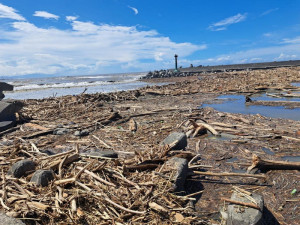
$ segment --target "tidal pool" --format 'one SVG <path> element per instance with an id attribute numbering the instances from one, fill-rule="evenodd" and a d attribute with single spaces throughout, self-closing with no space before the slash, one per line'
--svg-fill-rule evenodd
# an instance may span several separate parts
<path id="1" fill-rule="evenodd" d="M 231 113 L 254 114 L 259 114 L 267 117 L 280 118 L 296 120 L 300 120 L 300 108 L 291 109 L 287 109 L 281 106 L 272 106 L 250 105 L 245 105 L 245 95 L 221 95 L 216 100 L 222 102 L 220 103 L 203 104 L 202 107 L 206 107 L 208 106 L 220 111 Z M 251 97 L 252 100 L 258 100 L 275 101 L 281 99 L 269 97 L 264 94 L 263 95 Z M 287 100 L 294 101 L 300 101 L 300 98 L 285 98 L 284 100 L 289 101 Z"/>

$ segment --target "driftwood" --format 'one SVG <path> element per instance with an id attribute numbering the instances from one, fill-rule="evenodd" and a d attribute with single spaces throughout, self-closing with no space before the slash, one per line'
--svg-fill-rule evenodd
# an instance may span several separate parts
<path id="1" fill-rule="evenodd" d="M 253 170 L 253 169 L 270 170 L 299 170 L 300 168 L 300 162 L 294 162 L 280 161 L 266 160 L 262 159 L 258 156 L 255 153 L 252 158 L 252 165 L 246 170 L 249 172 Z"/>
<path id="2" fill-rule="evenodd" d="M 47 135 L 53 133 L 53 132 L 52 128 L 51 130 L 45 130 L 37 132 L 34 133 L 26 136 L 21 137 L 24 139 L 30 139 L 35 138 L 41 136 Z"/>
<path id="3" fill-rule="evenodd" d="M 253 203 L 247 203 L 239 201 L 237 201 L 225 198 L 221 198 L 221 200 L 234 204 L 245 206 L 249 207 L 254 208 L 261 211 L 261 208 L 255 204 Z"/>
<path id="4" fill-rule="evenodd" d="M 233 176 L 244 177 L 261 178 L 266 178 L 266 176 L 265 175 L 255 174 L 238 173 L 229 173 L 225 172 L 223 173 L 207 172 L 194 171 L 195 174 L 203 175 L 208 176 Z"/>

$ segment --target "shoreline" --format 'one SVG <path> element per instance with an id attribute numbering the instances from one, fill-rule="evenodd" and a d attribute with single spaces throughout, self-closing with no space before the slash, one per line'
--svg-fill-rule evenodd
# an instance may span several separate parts
<path id="1" fill-rule="evenodd" d="M 290 84 L 300 82 L 300 67 L 263 70 L 219 73 L 202 76 L 196 76 L 154 80 L 145 80 L 150 83 L 160 81 L 172 82 L 168 85 L 145 87 L 136 90 L 57 97 L 38 100 L 24 100 L 25 105 L 19 114 L 19 120 L 16 130 L 2 134 L 1 142 L 3 170 L 5 175 L 12 164 L 24 158 L 34 160 L 40 169 L 50 168 L 54 162 L 58 162 L 59 168 L 54 170 L 56 177 L 50 186 L 43 188 L 36 188 L 29 183 L 30 176 L 15 181 L 24 189 L 30 191 L 38 202 L 52 208 L 52 212 L 27 204 L 31 211 L 36 213 L 36 218 L 27 214 L 27 209 L 19 206 L 32 200 L 26 199 L 21 202 L 12 202 L 6 212 L 14 212 L 13 207 L 20 207 L 17 217 L 39 219 L 44 225 L 51 222 L 80 223 L 84 220 L 91 224 L 95 224 L 105 221 L 109 223 L 116 221 L 120 223 L 146 224 L 151 223 L 174 223 L 179 219 L 177 213 L 183 217 L 183 222 L 209 224 L 220 222 L 219 208 L 225 204 L 222 198 L 230 198 L 234 185 L 247 191 L 262 195 L 265 203 L 267 224 L 285 223 L 290 224 L 298 224 L 300 217 L 300 210 L 292 210 L 298 205 L 299 193 L 290 195 L 299 182 L 299 170 L 271 170 L 258 172 L 266 179 L 199 175 L 191 173 L 186 176 L 184 196 L 193 196 L 191 202 L 173 194 L 169 174 L 164 172 L 164 163 L 175 156 L 189 161 L 191 170 L 219 173 L 239 171 L 245 172 L 252 163 L 252 156 L 257 155 L 269 160 L 281 160 L 287 156 L 299 156 L 300 140 L 300 121 L 270 118 L 259 115 L 220 112 L 210 107 L 200 108 L 205 102 L 212 101 L 219 95 L 232 94 L 249 95 L 270 89 L 289 90 Z M 185 151 L 172 151 L 160 147 L 160 143 L 171 133 L 176 132 L 190 133 Z M 92 158 L 84 157 L 79 154 L 94 149 L 113 150 L 119 154 L 119 159 Z M 197 133 L 188 121 L 209 125 L 221 136 L 209 134 Z M 51 150 L 56 154 L 68 152 L 67 157 L 78 153 L 80 157 L 64 166 L 65 154 L 54 159 L 41 153 Z M 69 214 L 73 199 L 76 199 L 76 212 Z M 85 172 L 82 167 L 109 183 L 105 183 Z M 76 182 L 63 183 L 67 179 L 78 177 Z M 57 202 L 55 196 L 61 193 L 65 197 Z M 78 136 L 74 134 L 87 130 L 87 135 Z M 59 134 L 52 133 L 57 130 L 66 132 Z M 7 195 L 15 193 L 10 190 Z M 83 172 L 77 177 L 79 170 Z"/>

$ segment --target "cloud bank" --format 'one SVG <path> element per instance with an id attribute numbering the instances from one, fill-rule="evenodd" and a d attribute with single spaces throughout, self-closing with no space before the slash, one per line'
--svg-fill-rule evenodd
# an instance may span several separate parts
<path id="1" fill-rule="evenodd" d="M 173 65 L 173 56 L 176 52 L 181 57 L 185 57 L 199 50 L 207 48 L 205 45 L 195 45 L 187 42 L 181 43 L 177 43 L 171 40 L 167 37 L 161 36 L 156 30 L 140 30 L 134 26 L 117 26 L 105 24 L 96 24 L 92 22 L 79 21 L 77 17 L 71 16 L 67 16 L 65 20 L 69 22 L 69 29 L 59 29 L 54 27 L 46 28 L 39 27 L 23 18 L 12 8 L 4 8 L 6 13 L 2 10 L 0 15 L 6 15 L 6 17 L 14 20 L 9 23 L 11 27 L 8 30 L 0 27 L 1 38 L 0 45 L 0 76 L 7 76 L 37 74 L 58 74 L 65 75 L 88 74 L 103 73 L 121 71 L 143 71 L 155 68 L 161 68 L 167 65 Z M 57 16 L 45 12 L 36 14 L 45 18 L 58 18 Z"/>

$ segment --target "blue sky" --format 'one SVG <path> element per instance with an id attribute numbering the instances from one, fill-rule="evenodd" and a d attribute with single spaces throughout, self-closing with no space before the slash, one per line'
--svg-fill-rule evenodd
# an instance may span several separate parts
<path id="1" fill-rule="evenodd" d="M 72 75 L 95 74 L 145 71 L 172 68 L 175 53 L 179 55 L 179 65 L 184 67 L 191 65 L 212 65 L 300 59 L 300 0 L 294 0 L 198 0 L 95 0 L 0 0 L 0 76 L 40 75 Z"/>

